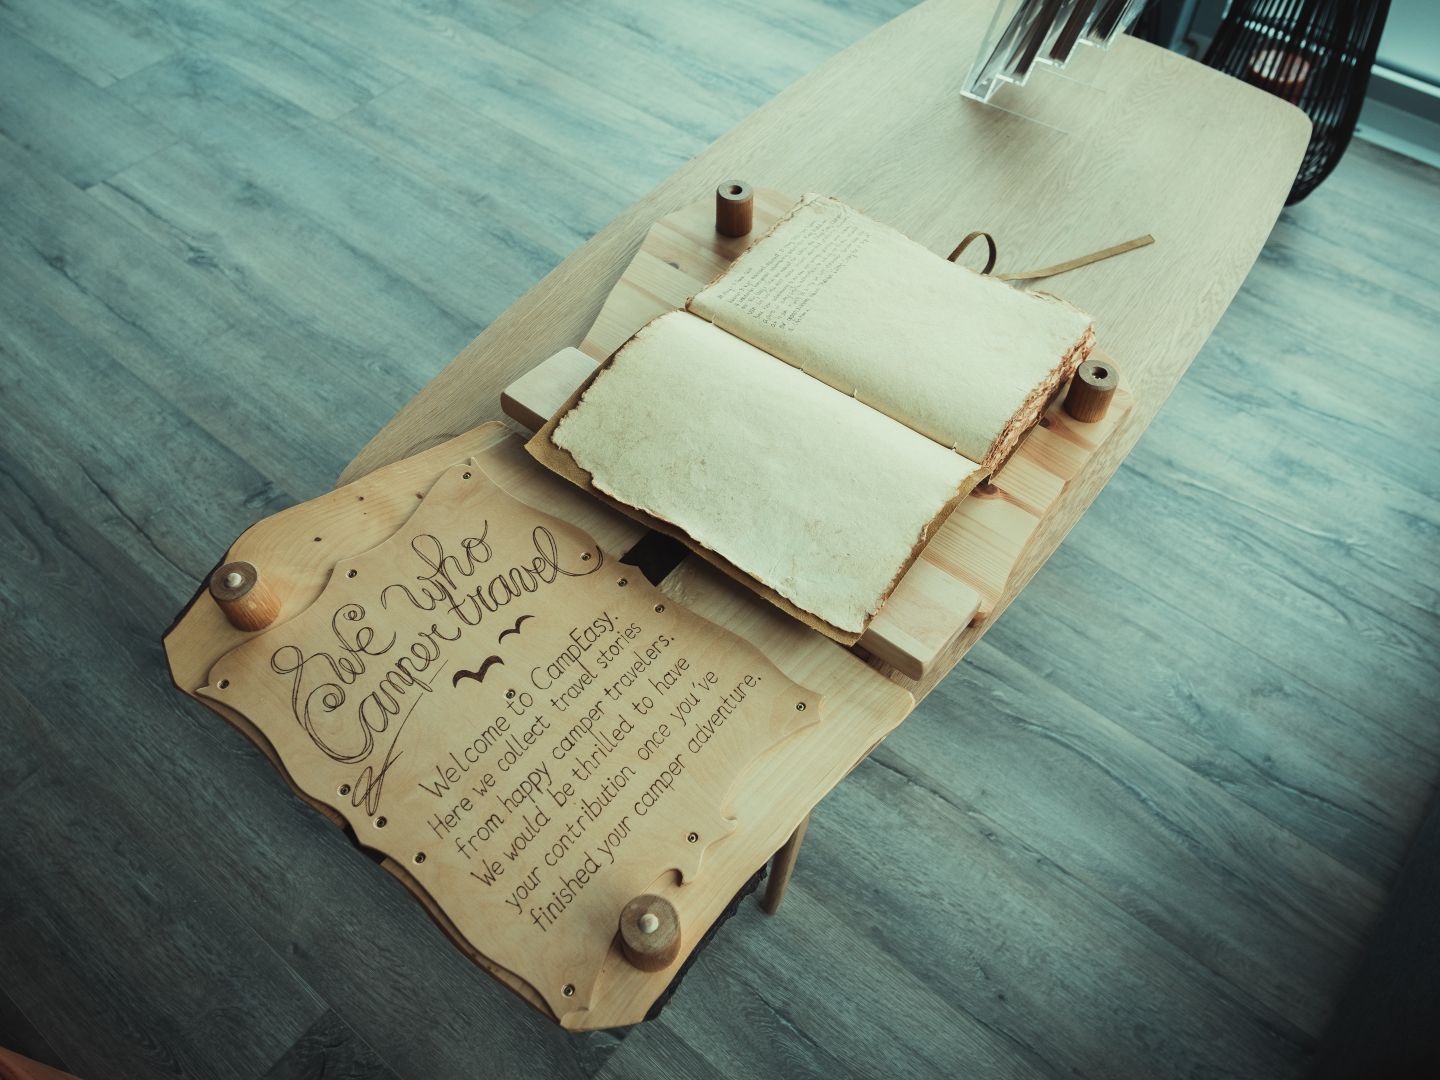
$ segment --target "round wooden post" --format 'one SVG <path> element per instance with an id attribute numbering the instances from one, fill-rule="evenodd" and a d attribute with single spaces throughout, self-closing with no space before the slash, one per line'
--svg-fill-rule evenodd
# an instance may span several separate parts
<path id="1" fill-rule="evenodd" d="M 768 914 L 773 914 L 778 910 L 793 872 L 810 819 L 808 814 L 801 822 L 793 834 L 773 857 L 765 894 L 761 902 L 762 909 Z"/>
<path id="2" fill-rule="evenodd" d="M 1114 365 L 1108 360 L 1087 360 L 1080 365 L 1071 381 L 1063 406 L 1065 411 L 1076 420 L 1083 423 L 1092 423 L 1101 419 L 1106 413 L 1118 384 L 1118 372 Z"/>
<path id="3" fill-rule="evenodd" d="M 727 237 L 741 237 L 747 235 L 753 228 L 753 189 L 744 182 L 731 180 L 719 185 L 716 194 L 716 231 Z"/>
<path id="4" fill-rule="evenodd" d="M 623 954 L 632 965 L 641 970 L 651 972 L 662 970 L 672 964 L 678 955 L 682 940 L 678 915 L 673 905 L 662 897 L 646 894 L 632 899 L 622 910 L 619 920 L 619 935 Z"/>
<path id="5" fill-rule="evenodd" d="M 246 632 L 261 630 L 273 623 L 280 613 L 280 601 L 265 581 L 261 581 L 257 568 L 249 562 L 237 561 L 222 565 L 212 573 L 209 583 L 209 591 L 233 627 Z"/>

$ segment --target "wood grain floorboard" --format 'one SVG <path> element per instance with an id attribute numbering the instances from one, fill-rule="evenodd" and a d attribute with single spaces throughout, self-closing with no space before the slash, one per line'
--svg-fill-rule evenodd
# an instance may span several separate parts
<path id="1" fill-rule="evenodd" d="M 1087 533 L 1079 528 L 1047 568 L 1041 604 L 1011 610 L 993 632 L 998 648 L 1070 697 L 1162 751 L 1232 798 L 1240 800 L 1378 883 L 1392 873 L 1406 834 L 1401 823 L 1422 804 L 1420 792 L 1435 774 L 1407 748 L 1366 731 L 1364 711 L 1347 707 L 1257 654 L 1248 635 L 1230 627 L 1219 634 L 1176 603 L 1164 580 L 1178 577 L 1168 560 L 1152 579 L 1137 585 L 1120 573 L 1108 542 L 1085 548 Z M 1084 664 L 1066 660 L 1083 642 Z"/>
<path id="2" fill-rule="evenodd" d="M 605 56 L 605 63 L 587 66 L 582 75 L 598 90 L 623 101 L 632 98 L 638 77 L 651 91 L 646 100 L 657 119 L 705 144 L 713 141 L 824 57 L 816 56 L 808 65 L 792 46 L 792 38 L 776 31 L 753 13 L 726 5 L 683 9 L 661 5 L 635 8 L 621 16 L 595 5 L 569 3 L 552 8 L 501 39 L 541 63 L 557 50 L 564 54 Z M 719 66 L 706 61 L 716 40 L 726 40 L 729 62 Z"/>
<path id="3" fill-rule="evenodd" d="M 0 134 L 41 156 L 60 176 L 84 188 L 174 142 L 174 134 L 107 94 L 20 35 L 9 31 L 0 34 Z"/>
<path id="4" fill-rule="evenodd" d="M 333 1011 L 326 1011 L 264 1074 L 264 1080 L 398 1080 L 398 1076 L 384 1062 L 381 1056 Z"/>
<path id="5" fill-rule="evenodd" d="M 35 157 L 0 140 L 0 210 L 12 230 L 0 236 L 15 293 L 49 309 L 50 315 L 36 323 L 17 312 L 11 331 L 31 324 L 33 336 L 75 339 L 69 345 L 33 346 L 42 357 L 60 348 L 82 348 L 121 365 L 163 397 L 171 397 L 210 435 L 233 448 L 284 490 L 311 491 L 328 482 L 351 456 L 352 442 L 330 420 L 339 412 L 382 423 L 391 413 L 384 383 L 359 371 L 351 358 L 329 346 L 324 336 L 273 323 L 231 288 L 210 259 L 198 256 L 181 260 L 83 193 L 46 171 Z M 271 387 L 271 393 L 255 394 L 257 382 Z"/>
<path id="6" fill-rule="evenodd" d="M 1279 1076 L 1310 1044 L 1302 1032 L 1242 994 L 1233 994 L 1211 972 L 1148 930 L 1112 899 L 1084 889 L 1065 866 L 1066 850 L 1039 837 L 1014 836 L 874 761 L 854 773 L 811 824 L 821 835 L 806 839 L 807 888 L 835 922 L 939 998 L 953 1001 L 993 1036 L 1042 1061 L 1046 1074 L 1097 1076 Z M 883 875 L 887 883 L 881 898 L 866 884 Z M 940 1057 L 927 1074 L 941 1075 L 946 1058 Z M 912 931 L 921 924 L 932 929 L 924 937 Z M 1077 914 L 1087 930 L 1076 933 Z"/>
<path id="7" fill-rule="evenodd" d="M 346 356 L 357 376 L 388 394 L 406 394 L 424 384 L 415 357 L 460 349 L 484 323 L 452 311 L 397 272 L 359 250 L 356 245 L 262 182 L 233 172 L 189 145 L 177 145 L 112 178 L 91 194 L 101 204 L 178 256 L 207 265 L 269 321 L 301 331 L 327 350 Z"/>
<path id="8" fill-rule="evenodd" d="M 173 45 L 157 36 L 149 26 L 132 24 L 114 4 L 95 4 L 89 0 L 5 0 L 0 5 L 0 26 L 22 37 L 97 86 L 104 87 L 157 61 L 173 50 Z"/>
<path id="9" fill-rule="evenodd" d="M 69 1071 L 65 1061 L 7 993 L 0 991 L 0 1032 L 4 1033 L 4 1047 L 33 1061 L 64 1071 Z"/>
<path id="10" fill-rule="evenodd" d="M 448 94 L 458 102 L 576 162 L 624 190 L 631 201 L 702 149 L 706 141 L 656 118 L 638 102 L 649 97 L 636 91 L 619 98 L 596 89 L 587 68 L 610 62 L 602 53 L 588 51 L 562 59 L 555 53 L 540 61 L 455 18 L 435 13 L 419 18 L 402 6 L 382 0 L 359 0 L 341 7 L 312 0 L 301 0 L 294 13 L 357 48 L 375 51 L 414 80 Z"/>
<path id="11" fill-rule="evenodd" d="M 833 885 L 826 863 L 804 856 L 806 863 L 820 870 L 817 879 L 791 882 L 780 919 L 764 915 L 756 905 L 744 905 L 704 958 L 689 974 L 659 1022 L 676 1028 L 718 1070 L 729 1075 L 830 1077 L 837 1076 L 947 1076 L 962 1068 L 978 1076 L 1017 1077 L 1045 1075 L 1042 1059 L 1027 1045 L 1010 1040 L 972 1012 L 971 1003 L 954 998 L 948 990 L 868 936 L 868 923 L 835 918 L 815 896 Z M 888 902 L 890 891 L 868 885 L 856 899 L 858 903 Z M 627 1049 L 621 1047 L 617 1069 L 623 1074 Z"/>
<path id="12" fill-rule="evenodd" d="M 34 956 L 5 959 L 4 969 L 24 985 L 43 973 L 42 962 L 65 965 L 88 988 L 73 1005 L 78 988 L 49 979 L 29 987 L 29 1004 L 42 1030 L 60 1028 L 69 1038 L 56 1043 L 69 1060 L 89 1063 L 85 1075 L 257 1075 L 223 1058 L 191 1067 L 190 1047 L 152 1046 L 163 1023 L 180 1025 L 190 1013 L 169 1003 L 166 994 L 184 992 L 191 967 L 209 958 L 216 973 L 249 981 L 249 992 L 277 997 L 286 977 L 312 987 L 358 1030 L 387 1031 L 386 1057 L 406 1076 L 465 1076 L 477 1059 L 492 1063 L 497 1075 L 587 1076 L 599 1066 L 584 1055 L 593 1038 L 566 1036 L 474 970 L 397 884 L 294 798 L 266 764 L 253 760 L 241 735 L 192 721 L 162 679 L 153 634 L 160 590 L 137 576 L 96 609 L 92 640 L 75 633 L 60 642 L 40 620 L 11 617 L 19 632 L 3 661 L 48 675 L 50 705 L 60 715 L 95 715 L 95 731 L 56 726 L 53 745 L 18 755 L 17 762 L 68 762 L 72 772 L 93 759 L 126 759 L 124 773 L 101 770 L 85 786 L 113 817 L 129 793 L 141 792 L 144 819 L 175 824 L 158 840 L 136 825 L 134 846 L 118 845 L 112 856 L 75 845 L 56 865 L 96 896 L 62 894 L 34 911 L 12 894 L 5 903 L 34 921 L 66 915 L 61 931 L 37 940 L 30 926 L 18 927 L 15 940 L 34 941 Z M 6 523 L 24 531 L 24 545 L 45 567 L 9 584 L 6 609 L 32 611 L 54 582 L 80 576 L 93 560 L 116 566 L 115 553 L 98 533 L 60 533 L 38 518 Z M 267 1066 L 309 1026 L 279 1025 L 270 1009 L 237 990 L 213 993 L 220 1020 L 261 1033 L 248 1035 Z M 237 933 L 216 916 L 194 929 L 144 920 L 148 908 L 192 910 L 208 892 L 249 921 L 248 933 L 263 939 L 276 970 L 241 951 L 226 952 Z M 85 1019 L 107 1001 L 90 970 L 91 955 L 122 949 L 142 954 L 103 976 L 131 987 L 101 1024 L 125 1045 L 108 1049 Z M 96 685 L 136 685 L 122 705 L 95 706 L 93 684 L 64 686 L 63 664 L 81 662 Z M 42 772 L 22 793 L 39 815 L 68 807 L 34 798 L 37 786 L 53 789 Z M 197 1021 L 172 1037 L 196 1041 L 207 1028 Z M 2 537 L 10 551 L 23 542 L 8 530 Z M 152 955 L 165 962 L 154 973 L 142 957 Z M 132 899 L 128 887 L 138 879 L 145 895 Z M 9 489 L 8 504 L 23 509 L 24 502 Z M 165 861 L 146 853 L 147 847 L 168 851 Z M 248 804 L 266 808 L 255 814 L 235 812 Z M 190 873 L 162 873 L 170 866 L 190 866 Z M 160 1010 L 147 1028 L 145 1009 Z M 29 717 L 6 711 L 17 724 Z"/>
<path id="13" fill-rule="evenodd" d="M 0 809 L 7 822 L 6 872 L 0 885 L 0 969 L 29 984 L 29 1006 L 69 1064 L 83 1076 L 129 1074 L 162 1077 L 252 1077 L 321 1010 L 319 1001 L 281 958 L 206 883 L 206 867 L 181 858 L 166 841 L 172 826 L 148 808 L 95 785 L 87 774 L 99 764 L 46 736 L 56 719 L 44 717 L 16 692 L 5 686 L 0 703 L 14 725 L 7 742 L 16 754 L 0 774 Z M 46 976 L 55 963 L 63 964 L 84 986 L 83 996 Z M 128 1035 L 120 1045 L 97 1045 L 91 1036 L 97 1023 Z M 27 495 L 8 473 L 1 481 L 7 504 L 15 508 Z"/>
<path id="14" fill-rule="evenodd" d="M 523 233 L 511 226 L 517 209 L 468 200 L 416 177 L 413 173 L 265 90 L 222 62 L 200 54 L 183 53 L 159 63 L 113 87 L 111 92 L 134 101 L 138 110 L 152 109 L 217 169 L 261 199 L 282 205 L 311 229 L 324 229 L 336 237 L 350 259 L 369 257 L 401 281 L 422 292 L 436 310 L 458 318 L 462 310 L 488 323 L 569 251 L 572 237 L 546 238 L 536 224 Z M 134 174 L 158 166 L 163 154 L 140 168 L 112 179 L 111 185 L 128 190 Z M 403 241 L 392 223 L 404 220 Z M 332 285 L 322 278 L 315 283 L 320 290 Z"/>
<path id="15" fill-rule="evenodd" d="M 1304 1032 L 1318 1033 L 1368 918 L 1379 908 L 1381 893 L 1373 884 L 1236 800 L 1214 797 L 1188 769 L 1074 699 L 1067 699 L 1041 674 L 994 646 L 975 649 L 960 677 L 945 682 L 941 709 L 924 710 L 876 752 L 876 760 L 1016 841 L 1035 846 L 1096 904 L 1110 902 L 1180 951 L 1229 981 L 1237 996 L 1250 996 Z M 956 717 L 963 717 L 966 739 L 954 739 Z"/>
<path id="16" fill-rule="evenodd" d="M 0 808 L 0 1044 L 36 1048 L 83 1076 L 465 1077 L 1300 1076 L 1376 921 L 1439 776 L 1440 449 L 1430 417 L 1440 393 L 1432 342 L 1440 314 L 1440 172 L 1359 143 L 1313 197 L 1286 212 L 1246 285 L 1160 418 L 1072 536 L 964 665 L 819 810 L 780 916 L 745 902 L 692 969 L 659 1019 L 629 1033 L 562 1033 L 462 958 L 401 886 L 299 800 L 244 738 L 169 687 L 158 637 L 232 539 L 256 518 L 322 491 L 371 432 L 522 290 L 688 156 L 817 63 L 907 6 L 902 0 L 681 2 L 398 0 L 0 0 Z M 694 41 L 729 38 L 723 61 Z"/>
<path id="17" fill-rule="evenodd" d="M 117 0 L 112 6 L 118 22 L 171 43 L 173 51 L 199 52 L 215 57 L 259 84 L 319 118 L 333 119 L 399 82 L 403 76 L 370 53 L 351 48 L 290 14 L 286 3 L 233 4 L 224 0 Z"/>
<path id="18" fill-rule="evenodd" d="M 400 167 L 411 171 L 432 187 L 449 191 L 472 207 L 477 220 L 500 219 L 535 236 L 545 236 L 548 250 L 569 252 L 584 242 L 628 206 L 625 191 L 597 177 L 584 163 L 560 154 L 466 106 L 438 90 L 410 79 L 335 121 L 339 129 Z"/>

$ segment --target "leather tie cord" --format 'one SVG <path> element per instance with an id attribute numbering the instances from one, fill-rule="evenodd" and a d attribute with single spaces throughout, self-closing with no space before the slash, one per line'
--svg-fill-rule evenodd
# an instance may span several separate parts
<path id="1" fill-rule="evenodd" d="M 1151 234 L 1144 235 L 1058 264 L 1031 271 L 1006 273 L 993 276 L 1002 281 L 1027 281 L 1048 278 L 1152 244 L 1155 240 Z M 952 262 L 977 238 L 983 237 L 987 241 L 988 255 L 986 266 L 979 272 L 988 276 L 994 268 L 997 252 L 995 241 L 987 232 L 975 231 L 966 236 L 947 259 Z"/>
<path id="2" fill-rule="evenodd" d="M 997 249 L 995 241 L 989 233 L 977 230 L 966 235 L 948 257 L 948 261 L 953 263 L 975 239 L 983 237 L 987 243 L 988 251 L 987 259 L 984 269 L 979 272 L 983 275 L 989 275 L 993 269 L 997 258 Z"/>

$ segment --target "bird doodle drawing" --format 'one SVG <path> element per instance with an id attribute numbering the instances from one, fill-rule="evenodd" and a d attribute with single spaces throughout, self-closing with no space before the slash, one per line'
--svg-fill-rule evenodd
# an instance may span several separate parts
<path id="1" fill-rule="evenodd" d="M 462 679 L 472 679 L 479 683 L 483 683 L 487 673 L 492 666 L 505 664 L 503 659 L 497 655 L 491 655 L 484 660 L 477 670 L 457 670 L 452 677 L 452 687 L 457 687 Z"/>
<path id="2" fill-rule="evenodd" d="M 512 635 L 519 635 L 521 624 L 528 620 L 532 619 L 534 616 L 526 614 L 519 617 L 515 622 L 513 627 L 501 631 L 498 636 L 497 642 L 503 642 L 506 637 Z"/>
<path id="3" fill-rule="evenodd" d="M 498 655 L 491 655 L 484 660 L 477 670 L 457 670 L 452 677 L 452 687 L 457 687 L 462 679 L 472 679 L 478 683 L 483 683 L 487 673 L 492 666 L 504 664 L 504 660 Z M 512 627 L 501 630 L 497 638 L 497 642 L 503 642 L 508 636 L 521 634 L 521 624 L 535 617 L 527 614 L 519 616 Z"/>

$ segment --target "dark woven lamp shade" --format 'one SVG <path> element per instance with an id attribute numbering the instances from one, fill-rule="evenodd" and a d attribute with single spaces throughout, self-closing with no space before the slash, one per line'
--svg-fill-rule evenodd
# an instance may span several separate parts
<path id="1" fill-rule="evenodd" d="M 1298 105 L 1312 119 L 1313 133 L 1287 204 L 1295 204 L 1308 195 L 1334 168 L 1349 143 L 1359 115 L 1391 0 L 1238 0 L 1231 7 L 1204 58 L 1205 64 L 1261 87 Z"/>

